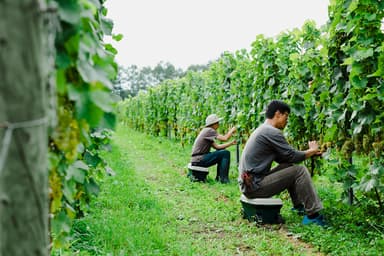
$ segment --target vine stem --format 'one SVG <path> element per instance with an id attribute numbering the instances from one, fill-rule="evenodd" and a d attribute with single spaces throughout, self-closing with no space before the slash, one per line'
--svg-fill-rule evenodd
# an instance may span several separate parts
<path id="1" fill-rule="evenodd" d="M 348 190 L 348 200 L 350 205 L 353 205 L 354 194 L 353 189 L 351 186 Z M 350 165 L 351 167 L 353 163 L 353 159 L 351 156 L 349 160 Z M 351 178 L 353 179 L 352 175 Z"/>
<path id="2" fill-rule="evenodd" d="M 383 206 L 380 195 L 378 192 L 377 188 L 374 188 L 379 205 L 381 211 L 382 209 L 383 211 Z"/>

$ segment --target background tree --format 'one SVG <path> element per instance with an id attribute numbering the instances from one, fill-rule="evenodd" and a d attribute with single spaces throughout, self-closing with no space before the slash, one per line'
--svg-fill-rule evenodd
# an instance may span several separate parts
<path id="1" fill-rule="evenodd" d="M 135 65 L 127 66 L 129 67 L 120 66 L 119 69 L 118 75 L 114 83 L 114 87 L 113 92 L 119 96 L 124 99 L 130 96 L 133 97 L 137 95 L 140 90 L 146 90 L 151 87 L 155 86 L 167 80 L 174 80 L 185 76 L 187 72 L 200 72 L 208 69 L 209 64 L 205 65 L 192 65 L 188 67 L 186 71 L 184 71 L 180 68 L 176 68 L 172 63 L 160 61 L 154 68 L 148 66 L 141 68 Z"/>
<path id="2" fill-rule="evenodd" d="M 209 69 L 209 65 L 212 63 L 210 61 L 209 63 L 204 65 L 205 64 L 196 64 L 188 66 L 188 67 L 185 73 L 189 72 L 187 71 L 196 72 L 201 72 Z"/>

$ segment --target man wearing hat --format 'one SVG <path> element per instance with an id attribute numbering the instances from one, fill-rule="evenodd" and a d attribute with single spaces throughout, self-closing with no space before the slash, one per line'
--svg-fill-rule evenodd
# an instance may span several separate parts
<path id="1" fill-rule="evenodd" d="M 192 165 L 205 167 L 209 167 L 217 164 L 217 171 L 216 180 L 222 183 L 228 183 L 229 179 L 230 153 L 226 148 L 237 143 L 235 139 L 231 141 L 223 144 L 216 144 L 215 139 L 223 142 L 227 141 L 233 134 L 236 130 L 236 127 L 232 127 L 225 135 L 218 134 L 217 130 L 219 126 L 219 122 L 223 119 L 214 114 L 210 114 L 206 119 L 205 126 L 200 132 L 194 143 L 192 150 L 192 156 L 191 161 Z M 211 146 L 217 151 L 210 152 Z"/>

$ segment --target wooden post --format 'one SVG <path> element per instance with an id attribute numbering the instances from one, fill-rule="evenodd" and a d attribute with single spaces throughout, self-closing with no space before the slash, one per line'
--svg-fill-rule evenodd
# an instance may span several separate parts
<path id="1" fill-rule="evenodd" d="M 314 176 L 315 162 L 315 160 L 313 156 L 311 158 L 311 168 L 310 173 L 312 178 Z"/>
<path id="2" fill-rule="evenodd" d="M 45 1 L 33 0 L 0 0 L 0 125 L 0 187 L 0 256 L 49 255 L 48 202 L 48 181 L 47 152 L 48 140 L 47 129 L 49 97 L 49 86 L 48 77 L 52 70 L 52 62 L 54 50 L 52 42 L 48 40 L 49 34 L 45 32 L 47 26 Z M 51 41 L 54 35 L 50 34 Z"/>
<path id="3" fill-rule="evenodd" d="M 351 186 L 348 190 L 348 203 L 351 205 L 353 205 L 354 198 L 354 194 L 353 189 Z M 349 163 L 350 161 L 350 166 L 352 166 L 353 162 L 352 156 L 351 158 L 350 156 Z M 349 178 L 354 179 L 352 176 Z"/>
<path id="4" fill-rule="evenodd" d="M 239 131 L 237 137 L 236 152 L 236 158 L 237 166 L 239 166 L 240 156 L 240 147 L 242 140 L 242 133 L 240 132 Z"/>

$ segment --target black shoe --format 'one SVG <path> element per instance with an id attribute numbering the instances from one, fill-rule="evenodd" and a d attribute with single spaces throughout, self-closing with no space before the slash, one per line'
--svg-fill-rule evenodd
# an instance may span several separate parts
<path id="1" fill-rule="evenodd" d="M 298 205 L 300 206 L 293 207 L 292 206 L 291 211 L 295 212 L 299 215 L 301 216 L 305 215 L 305 209 L 303 205 Z"/>

